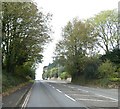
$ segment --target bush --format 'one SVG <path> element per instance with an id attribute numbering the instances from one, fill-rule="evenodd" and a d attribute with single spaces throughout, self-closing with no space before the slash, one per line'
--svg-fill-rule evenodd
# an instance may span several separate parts
<path id="1" fill-rule="evenodd" d="M 116 72 L 115 73 L 116 69 L 116 66 L 113 65 L 112 62 L 111 62 L 108 60 L 107 60 L 101 64 L 98 69 L 99 73 L 100 73 L 100 77 L 105 78 L 110 78 L 114 76 Z"/>
<path id="2" fill-rule="evenodd" d="M 60 74 L 60 78 L 66 80 L 69 76 L 70 75 L 66 72 L 64 72 Z"/>
<path id="3" fill-rule="evenodd" d="M 110 78 L 109 80 L 113 82 L 120 82 L 120 78 Z"/>
<path id="4" fill-rule="evenodd" d="M 4 74 L 3 72 L 2 77 L 2 90 L 3 92 L 12 87 L 19 85 L 20 83 L 27 82 L 25 80 L 19 77 L 14 76 L 9 74 Z"/>
<path id="5" fill-rule="evenodd" d="M 111 83 L 110 82 L 108 78 L 104 78 L 100 80 L 100 85 L 103 87 L 109 87 L 107 86 Z"/>
<path id="6" fill-rule="evenodd" d="M 50 77 L 53 77 L 58 78 L 58 69 L 56 67 L 52 67 L 54 68 L 50 69 Z"/>

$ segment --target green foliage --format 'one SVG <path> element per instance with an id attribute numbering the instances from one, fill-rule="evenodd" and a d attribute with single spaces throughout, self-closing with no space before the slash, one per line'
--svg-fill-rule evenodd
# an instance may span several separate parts
<path id="1" fill-rule="evenodd" d="M 108 60 L 107 60 L 101 64 L 98 69 L 101 77 L 105 78 L 109 78 L 113 76 L 114 75 L 116 70 L 116 66 L 113 65 L 112 62 L 111 62 Z"/>
<path id="2" fill-rule="evenodd" d="M 17 66 L 15 70 L 16 74 L 15 72 L 15 75 L 20 76 L 27 79 L 35 79 L 35 75 L 34 77 L 35 73 L 35 72 L 34 68 L 33 70 L 31 66 L 27 65 L 20 65 L 22 66 Z"/>
<path id="3" fill-rule="evenodd" d="M 67 72 L 63 72 L 60 74 L 60 78 L 65 80 L 70 77 L 68 73 Z"/>
<path id="4" fill-rule="evenodd" d="M 52 77 L 56 78 L 60 77 L 61 73 L 64 72 L 65 68 L 60 64 L 58 64 L 58 60 L 56 59 L 52 62 L 54 63 L 49 64 L 48 66 L 44 66 L 43 71 L 42 77 L 43 79 L 48 78 L 52 78 Z"/>
<path id="5" fill-rule="evenodd" d="M 120 78 L 110 78 L 109 80 L 113 82 L 120 82 Z"/>
<path id="6" fill-rule="evenodd" d="M 100 81 L 100 85 L 103 87 L 107 87 L 110 83 L 110 80 L 107 78 L 102 78 Z"/>
<path id="7" fill-rule="evenodd" d="M 58 68 L 52 67 L 54 68 L 50 69 L 50 77 L 53 77 L 58 78 Z"/>
<path id="8" fill-rule="evenodd" d="M 21 83 L 27 82 L 25 78 L 19 77 L 14 75 L 14 76 L 9 74 L 4 71 L 3 70 L 2 79 L 2 90 L 3 92 L 10 88 L 14 87 L 20 84 Z"/>
<path id="9" fill-rule="evenodd" d="M 83 21 L 75 18 L 72 22 L 69 21 L 62 31 L 62 36 L 63 36 L 62 40 L 57 43 L 56 48 L 55 57 L 58 61 L 58 64 L 65 66 L 64 72 L 69 72 L 69 73 L 72 77 L 72 82 L 79 81 L 80 81 L 79 78 L 83 77 L 84 84 L 86 81 L 86 79 L 88 79 L 87 83 L 93 80 L 97 81 L 99 85 L 103 86 L 105 85 L 106 86 L 111 84 L 110 78 L 118 78 L 118 74 L 120 69 L 120 55 L 119 50 L 120 44 L 119 46 L 120 39 L 117 33 L 118 29 L 117 30 L 118 24 L 117 10 L 108 10 L 106 11 L 102 11 L 92 18 Z M 105 55 L 100 56 L 100 53 L 101 49 L 104 50 Z M 63 75 L 65 74 L 60 74 Z"/>
<path id="10" fill-rule="evenodd" d="M 104 61 L 108 59 L 109 60 L 114 63 L 114 64 L 119 65 L 120 61 L 120 49 L 116 48 L 117 49 L 114 49 L 106 54 L 101 56 L 100 60 L 101 59 Z M 113 57 L 114 57 L 114 58 L 113 59 Z"/>
<path id="11" fill-rule="evenodd" d="M 48 78 L 52 78 L 53 77 L 58 78 L 58 70 L 56 62 L 52 62 L 54 63 L 47 65 L 49 66 L 44 66 L 43 71 L 42 77 L 43 79 Z"/>
<path id="12" fill-rule="evenodd" d="M 89 54 L 87 52 L 87 48 L 91 49 L 93 45 L 92 42 L 93 44 L 93 39 L 90 34 L 93 28 L 91 26 L 87 21 L 82 21 L 77 19 L 73 19 L 73 21 L 72 22 L 68 22 L 66 26 L 64 28 L 62 33 L 63 39 L 63 40 L 58 43 L 56 47 L 56 57 L 59 61 L 59 64 L 63 64 L 61 65 L 65 66 L 65 70 L 73 77 L 71 78 L 74 78 L 78 76 L 82 75 L 83 72 L 82 72 L 84 68 L 83 68 L 85 60 L 84 60 L 85 55 Z"/>
<path id="13" fill-rule="evenodd" d="M 92 59 L 88 60 L 85 66 L 84 73 L 85 78 L 88 79 L 97 79 L 98 77 L 98 72 L 99 60 L 98 59 L 94 59 L 90 58 Z"/>
<path id="14" fill-rule="evenodd" d="M 99 47 L 105 51 L 105 53 L 107 53 L 112 50 L 116 47 L 119 48 L 119 43 L 120 39 L 118 33 L 118 15 L 117 10 L 106 10 L 108 11 L 103 11 L 98 14 L 94 17 L 93 16 L 92 23 L 94 27 L 93 36 L 97 37 L 96 38 L 96 42 L 95 46 L 96 45 L 95 47 Z"/>
<path id="15" fill-rule="evenodd" d="M 3 2 L 2 5 L 2 45 L 1 43 L 2 51 L 2 69 L 10 75 L 26 79 L 26 80 L 33 79 L 35 78 L 35 74 L 36 64 L 40 63 L 42 60 L 43 45 L 50 41 L 50 32 L 49 23 L 51 15 L 50 14 L 44 15 L 43 12 L 42 12 L 38 10 L 36 5 L 32 2 Z"/>

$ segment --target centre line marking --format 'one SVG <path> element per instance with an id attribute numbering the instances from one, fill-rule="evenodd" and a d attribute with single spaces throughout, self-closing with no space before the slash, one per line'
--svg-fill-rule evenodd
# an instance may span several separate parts
<path id="1" fill-rule="evenodd" d="M 73 101 L 77 101 L 66 94 L 64 95 Z"/>
<path id="2" fill-rule="evenodd" d="M 58 89 L 55 89 L 59 92 L 61 93 L 63 92 Z"/>
<path id="3" fill-rule="evenodd" d="M 55 88 L 53 85 L 52 88 Z"/>

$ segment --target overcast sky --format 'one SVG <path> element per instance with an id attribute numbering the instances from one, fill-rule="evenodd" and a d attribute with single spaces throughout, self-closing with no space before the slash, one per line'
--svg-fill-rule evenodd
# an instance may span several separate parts
<path id="1" fill-rule="evenodd" d="M 52 62 L 53 53 L 55 48 L 55 45 L 61 37 L 61 33 L 62 27 L 64 27 L 67 23 L 69 21 L 76 17 L 78 17 L 80 19 L 86 19 L 92 17 L 102 11 L 105 10 L 113 9 L 118 8 L 118 1 L 120 0 L 34 0 L 37 4 L 38 8 L 44 12 L 45 13 L 51 13 L 53 15 L 52 18 L 51 25 L 53 26 L 52 29 L 53 32 L 55 32 L 51 35 L 53 39 L 53 41 L 47 45 L 44 51 L 43 56 L 44 54 L 43 63 L 39 65 L 39 67 L 36 71 L 36 79 L 38 80 L 42 78 L 43 65 L 44 66 L 45 66 Z"/>

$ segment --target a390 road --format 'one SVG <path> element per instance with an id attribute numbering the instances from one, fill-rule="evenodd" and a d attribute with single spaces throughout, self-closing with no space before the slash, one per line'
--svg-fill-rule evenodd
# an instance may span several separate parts
<path id="1" fill-rule="evenodd" d="M 36 81 L 33 85 L 31 89 L 26 97 L 22 106 L 23 107 L 80 107 L 84 109 L 88 109 L 90 108 L 92 109 L 98 107 L 96 108 L 114 107 L 112 108 L 118 107 L 118 90 L 116 89 L 107 89 L 95 88 L 85 87 L 77 85 L 68 84 L 64 82 L 59 81 L 55 81 L 45 80 L 43 81 Z"/>

